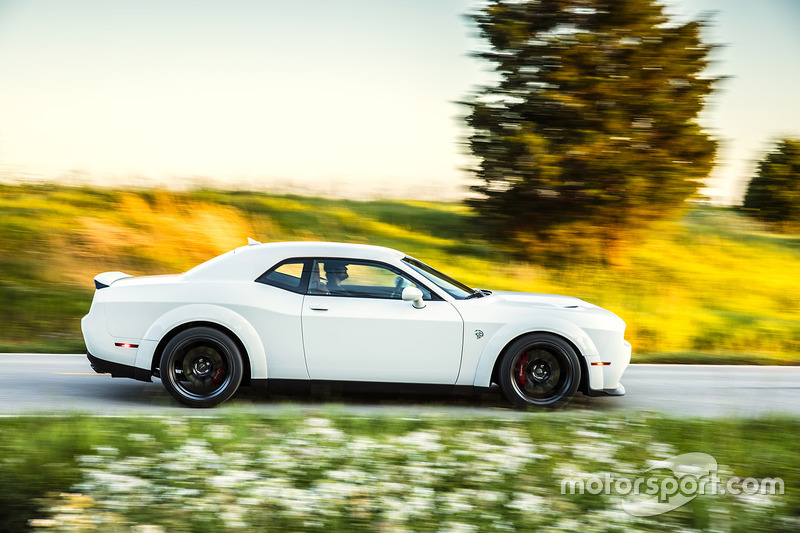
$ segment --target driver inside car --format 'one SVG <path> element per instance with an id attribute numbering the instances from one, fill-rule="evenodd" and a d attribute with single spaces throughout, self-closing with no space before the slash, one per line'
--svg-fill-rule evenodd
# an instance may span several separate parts
<path id="1" fill-rule="evenodd" d="M 349 292 L 340 284 L 349 277 L 347 270 L 347 264 L 340 261 L 330 261 L 324 263 L 324 268 L 326 276 L 327 286 L 327 290 L 332 294 L 341 294 Z"/>

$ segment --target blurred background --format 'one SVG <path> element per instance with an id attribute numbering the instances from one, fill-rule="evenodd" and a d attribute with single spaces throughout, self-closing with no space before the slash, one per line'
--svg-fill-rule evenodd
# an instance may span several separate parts
<path id="1" fill-rule="evenodd" d="M 800 79 L 800 3 L 795 0 L 677 0 L 407 1 L 141 0 L 0 0 L 0 352 L 83 353 L 80 319 L 90 308 L 96 273 L 114 270 L 143 275 L 180 272 L 248 241 L 294 240 L 348 241 L 395 247 L 478 288 L 569 294 L 613 310 L 627 322 L 634 363 L 800 364 L 800 107 L 796 102 Z M 0 425 L 0 530 L 226 531 L 232 529 L 331 531 L 626 530 L 798 531 L 797 419 L 694 420 L 580 407 L 557 413 L 421 408 L 413 405 L 358 412 L 330 404 L 285 406 L 271 398 L 277 410 L 256 413 L 225 405 L 212 415 L 134 418 L 74 415 L 2 417 Z M 705 495 L 667 514 L 641 520 L 620 510 L 618 497 L 558 495 L 558 480 L 581 475 L 632 477 L 652 471 L 655 461 L 690 452 L 711 452 L 723 477 L 785 479 L 786 494 Z"/>
<path id="2" fill-rule="evenodd" d="M 741 210 L 750 182 L 768 155 L 789 150 L 779 140 L 799 135 L 800 113 L 794 89 L 800 84 L 799 4 L 790 0 L 760 3 L 701 0 L 610 2 L 619 20 L 603 20 L 605 2 L 564 2 L 559 29 L 540 29 L 552 42 L 540 62 L 527 65 L 528 108 L 520 111 L 505 88 L 510 70 L 495 70 L 497 53 L 512 53 L 513 36 L 497 40 L 503 3 L 458 0 L 393 2 L 192 2 L 12 1 L 0 1 L 0 69 L 4 74 L 0 111 L 0 309 L 4 323 L 0 351 L 83 351 L 78 319 L 89 309 L 94 274 L 117 269 L 138 275 L 183 271 L 247 240 L 338 240 L 395 246 L 473 285 L 493 289 L 568 293 L 610 308 L 626 319 L 638 361 L 797 362 L 800 344 L 799 272 L 796 221 L 762 219 L 763 203 Z M 508 19 L 534 24 L 522 33 L 536 31 L 534 12 Z M 647 89 L 660 71 L 668 93 Z M 561 134 L 545 125 L 555 104 Z M 505 108 L 495 116 L 478 113 L 486 102 Z M 518 139 L 502 134 L 511 117 L 517 121 Z M 622 67 L 653 74 L 634 79 Z M 656 128 L 676 116 L 669 131 Z M 595 55 L 575 56 L 581 45 Z M 595 67 L 591 77 L 575 65 Z M 779 196 L 767 186 L 767 203 Z M 790 162 L 776 174 L 792 173 Z"/>
<path id="3" fill-rule="evenodd" d="M 327 194 L 460 199 L 470 175 L 462 169 L 472 163 L 460 143 L 468 133 L 463 121 L 466 110 L 457 103 L 473 88 L 494 78 L 489 64 L 471 54 L 487 46 L 466 14 L 478 12 L 485 2 L 471 0 L 409 1 L 400 3 L 353 0 L 335 3 L 313 0 L 298 5 L 271 1 L 233 0 L 229 2 L 174 0 L 130 3 L 76 0 L 68 4 L 46 0 L 5 0 L 0 3 L 0 70 L 5 75 L 0 110 L 0 167 L 4 180 L 43 179 L 116 186 L 151 184 L 180 188 L 200 184 Z M 795 134 L 800 118 L 795 89 L 800 83 L 800 37 L 795 30 L 800 8 L 794 0 L 772 0 L 757 4 L 741 0 L 669 0 L 665 11 L 678 22 L 713 13 L 703 40 L 723 46 L 715 52 L 709 74 L 729 76 L 702 112 L 702 124 L 722 143 L 709 191 L 715 203 L 739 203 L 754 164 L 775 136 Z"/>

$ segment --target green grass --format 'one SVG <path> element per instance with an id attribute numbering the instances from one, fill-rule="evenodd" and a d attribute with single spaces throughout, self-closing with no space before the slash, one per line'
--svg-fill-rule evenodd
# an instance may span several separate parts
<path id="1" fill-rule="evenodd" d="M 587 530 L 592 531 L 795 531 L 800 510 L 800 477 L 793 443 L 800 427 L 798 418 L 723 420 L 688 420 L 638 414 L 617 416 L 570 413 L 531 413 L 504 420 L 482 417 L 457 420 L 430 415 L 410 417 L 340 415 L 333 406 L 322 410 L 288 411 L 280 415 L 256 416 L 229 411 L 225 417 L 95 418 L 76 416 L 0 418 L 0 527 L 3 531 L 38 530 L 63 531 L 217 531 L 240 530 L 279 531 L 365 531 L 388 530 L 441 531 Z M 723 484 L 733 478 L 782 479 L 785 493 L 763 495 L 703 494 L 676 510 L 649 518 L 636 518 L 623 511 L 619 494 L 562 494 L 561 482 L 566 479 L 657 477 L 660 484 L 673 474 L 664 469 L 649 472 L 652 462 L 687 453 L 706 453 L 717 461 L 716 471 Z"/>
<path id="2" fill-rule="evenodd" d="M 0 185 L 0 317 L 5 325 L 0 334 L 0 350 L 72 352 L 81 350 L 79 320 L 88 310 L 92 295 L 92 277 L 101 271 L 122 270 L 137 275 L 179 272 L 246 242 L 248 236 L 264 241 L 309 240 L 361 242 L 398 248 L 478 288 L 570 294 L 615 311 L 628 323 L 627 337 L 634 346 L 634 362 L 667 362 L 800 364 L 800 236 L 778 234 L 730 209 L 696 207 L 677 222 L 661 222 L 627 251 L 627 260 L 613 268 L 577 258 L 557 264 L 535 256 L 527 257 L 479 235 L 479 221 L 466 207 L 453 203 L 385 200 L 367 202 L 273 195 L 246 191 L 201 190 L 181 193 L 158 190 L 122 190 L 44 185 Z"/>

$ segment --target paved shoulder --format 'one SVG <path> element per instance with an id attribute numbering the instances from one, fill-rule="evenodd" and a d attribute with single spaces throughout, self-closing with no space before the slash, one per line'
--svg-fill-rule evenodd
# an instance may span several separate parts
<path id="1" fill-rule="evenodd" d="M 679 416 L 720 417 L 727 416 L 740 416 L 753 417 L 771 413 L 800 414 L 800 367 L 772 366 L 686 365 L 643 365 L 632 365 L 627 369 L 622 381 L 628 391 L 623 402 L 598 401 L 612 408 L 620 403 L 619 407 L 657 411 Z"/>

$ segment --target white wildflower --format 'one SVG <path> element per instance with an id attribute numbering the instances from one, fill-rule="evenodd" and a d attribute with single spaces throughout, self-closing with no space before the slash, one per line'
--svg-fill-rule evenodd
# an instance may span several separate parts
<path id="1" fill-rule="evenodd" d="M 327 477 L 336 480 L 357 484 L 363 484 L 370 483 L 375 478 L 370 474 L 361 470 L 351 469 L 347 469 L 343 470 L 331 470 L 326 473 Z"/>
<path id="2" fill-rule="evenodd" d="M 320 437 L 326 440 L 339 442 L 340 441 L 346 440 L 345 435 L 342 431 L 334 427 L 329 419 L 323 418 L 308 418 L 305 423 L 306 427 L 299 432 L 304 436 Z"/>
<path id="3" fill-rule="evenodd" d="M 229 528 L 247 528 L 248 526 L 243 517 L 245 510 L 238 506 L 234 505 L 228 505 L 218 514 L 225 524 L 226 529 Z"/>
<path id="4" fill-rule="evenodd" d="M 590 443 L 577 442 L 569 446 L 569 448 L 575 457 L 601 463 L 612 463 L 616 462 L 614 458 L 619 446 L 613 442 L 601 441 L 594 441 Z"/>
<path id="5" fill-rule="evenodd" d="M 537 512 L 547 505 L 547 500 L 543 497 L 528 493 L 522 492 L 515 494 L 513 500 L 505 505 L 508 507 L 526 512 Z"/>
<path id="6" fill-rule="evenodd" d="M 156 438 L 149 434 L 139 433 L 131 433 L 126 437 L 130 440 L 136 442 L 151 443 L 156 442 Z"/>
<path id="7" fill-rule="evenodd" d="M 232 438 L 233 434 L 231 427 L 226 425 L 219 424 L 207 425 L 204 432 L 209 438 L 221 440 L 228 440 Z"/>
<path id="8" fill-rule="evenodd" d="M 132 533 L 166 533 L 166 531 L 163 527 L 156 525 L 143 524 L 139 524 L 132 527 L 131 529 Z"/>
<path id="9" fill-rule="evenodd" d="M 396 440 L 401 444 L 410 448 L 415 448 L 425 452 L 441 452 L 444 448 L 440 441 L 441 437 L 438 432 L 428 431 L 415 431 L 399 437 Z"/>
<path id="10" fill-rule="evenodd" d="M 492 503 L 497 502 L 501 500 L 505 497 L 503 493 L 487 490 L 478 490 L 474 492 L 476 499 L 483 502 Z"/>
<path id="11" fill-rule="evenodd" d="M 439 530 L 439 533 L 473 533 L 478 531 L 478 526 L 475 525 L 452 521 L 444 522 Z"/>
<path id="12" fill-rule="evenodd" d="M 259 475 L 256 471 L 228 470 L 222 474 L 211 477 L 209 481 L 210 485 L 217 488 L 235 488 L 247 483 L 249 481 L 258 479 Z"/>
<path id="13" fill-rule="evenodd" d="M 319 498 L 317 494 L 312 490 L 301 489 L 294 487 L 286 487 L 282 492 L 278 501 L 286 510 L 290 516 L 307 516 L 312 514 L 317 506 Z"/>
<path id="14" fill-rule="evenodd" d="M 677 454 L 677 450 L 672 445 L 665 443 L 653 442 L 647 444 L 647 448 L 648 454 L 654 457 L 659 458 L 667 458 L 673 456 Z"/>
<path id="15" fill-rule="evenodd" d="M 119 450 L 112 446 L 92 446 L 93 450 L 97 453 L 101 455 L 110 456 L 116 456 L 119 454 Z"/>
<path id="16" fill-rule="evenodd" d="M 398 522 L 403 523 L 408 521 L 411 517 L 411 510 L 407 505 L 405 501 L 399 498 L 391 496 L 384 496 L 380 501 L 381 507 L 387 520 L 394 522 Z"/>
<path id="17" fill-rule="evenodd" d="M 354 437 L 349 440 L 346 445 L 349 455 L 360 455 L 369 453 L 375 450 L 381 449 L 384 446 L 375 440 L 367 437 L 359 436 L 358 437 Z"/>
<path id="18" fill-rule="evenodd" d="M 473 505 L 469 503 L 469 494 L 464 491 L 457 491 L 453 492 L 445 492 L 440 495 L 440 499 L 450 512 L 455 513 L 469 511 L 473 509 Z"/>
<path id="19" fill-rule="evenodd" d="M 592 439 L 607 439 L 611 437 L 605 434 L 593 431 L 585 430 L 578 430 L 573 432 L 574 436 L 583 438 Z"/>
<path id="20" fill-rule="evenodd" d="M 748 507 L 753 508 L 770 509 L 776 507 L 778 502 L 776 495 L 758 493 L 748 494 L 742 492 L 739 494 L 735 495 L 735 498 Z"/>
<path id="21" fill-rule="evenodd" d="M 412 488 L 410 496 L 405 499 L 405 504 L 408 511 L 409 515 L 414 516 L 428 513 L 434 509 L 435 497 L 435 492 L 432 488 L 416 486 Z"/>

